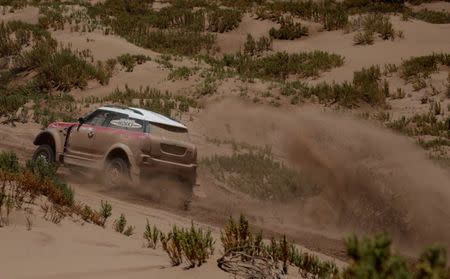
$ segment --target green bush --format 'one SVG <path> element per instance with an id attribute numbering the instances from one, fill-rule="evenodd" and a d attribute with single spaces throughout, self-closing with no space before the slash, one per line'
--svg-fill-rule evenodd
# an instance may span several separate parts
<path id="1" fill-rule="evenodd" d="M 146 242 L 146 247 L 149 248 L 155 249 L 157 245 L 158 241 L 161 237 L 160 238 L 161 233 L 155 225 L 152 226 L 154 227 L 151 227 L 147 218 L 147 221 L 144 233 L 143 234 L 144 239 Z"/>
<path id="2" fill-rule="evenodd" d="M 421 10 L 417 12 L 413 12 L 411 15 L 415 18 L 429 23 L 438 24 L 449 24 L 450 22 L 450 13 L 442 11 L 436 11 L 425 9 L 421 9 Z"/>
<path id="3" fill-rule="evenodd" d="M 373 38 L 374 34 L 378 34 L 383 40 L 394 39 L 396 35 L 389 17 L 381 14 L 376 13 L 363 16 L 361 16 L 355 20 L 351 25 L 353 29 L 362 30 L 355 34 L 354 40 L 355 44 L 361 44 L 359 45 L 368 44 L 372 44 L 374 39 Z"/>
<path id="4" fill-rule="evenodd" d="M 281 25 L 279 29 L 271 28 L 269 32 L 270 36 L 275 39 L 286 40 L 291 40 L 295 39 L 300 38 L 303 36 L 307 36 L 308 34 L 308 28 L 304 26 L 303 26 L 299 23 L 294 23 L 292 17 L 286 17 L 288 18 L 283 18 L 280 22 Z"/>
<path id="5" fill-rule="evenodd" d="M 210 231 L 205 231 L 200 228 L 196 228 L 192 222 L 191 229 L 178 228 L 176 225 L 172 229 L 167 235 L 161 233 L 161 241 L 163 248 L 168 254 L 173 265 L 178 265 L 182 263 L 184 258 L 187 262 L 190 269 L 196 266 L 200 266 L 207 261 L 208 258 L 213 254 L 214 250 L 213 246 L 214 242 Z"/>

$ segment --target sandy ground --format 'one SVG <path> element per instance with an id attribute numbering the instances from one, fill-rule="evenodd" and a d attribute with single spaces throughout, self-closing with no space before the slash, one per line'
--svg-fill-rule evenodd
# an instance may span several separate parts
<path id="1" fill-rule="evenodd" d="M 87 178 L 64 176 L 75 190 L 76 199 L 97 208 L 102 200 L 109 200 L 113 206 L 113 219 L 123 212 L 131 224 L 136 226 L 136 234 L 129 238 L 114 232 L 109 222 L 106 229 L 66 219 L 59 226 L 43 220 L 39 207 L 34 208 L 33 227 L 31 231 L 26 231 L 23 212 L 15 212 L 10 226 L 0 229 L 0 247 L 4 253 L 0 253 L 1 271 L 11 278 L 233 278 L 217 268 L 215 263 L 220 249 L 219 244 L 212 260 L 200 268 L 189 270 L 170 267 L 168 258 L 160 248 L 155 250 L 142 248 L 142 234 L 146 218 L 164 230 L 175 224 L 189 227 L 191 220 L 212 229 L 217 240 L 220 227 L 229 214 L 247 213 L 252 223 L 270 235 L 284 233 L 307 249 L 320 252 L 319 256 L 328 259 L 326 255 L 345 260 L 342 239 L 352 228 L 334 226 L 338 216 L 338 208 L 344 212 L 357 206 L 357 193 L 364 193 L 373 198 L 367 204 L 378 206 L 377 201 L 386 202 L 379 194 L 388 190 L 376 188 L 380 179 L 393 183 L 402 178 L 402 183 L 394 184 L 401 190 L 408 189 L 403 183 L 410 181 L 414 191 L 405 192 L 410 202 L 419 205 L 407 211 L 420 221 L 423 216 L 420 205 L 443 218 L 422 218 L 433 226 L 450 224 L 446 208 L 435 207 L 430 201 L 448 198 L 448 179 L 418 152 L 411 142 L 366 123 L 317 117 L 295 118 L 298 112 L 282 108 L 277 113 L 255 105 L 220 102 L 224 96 L 236 96 L 240 94 L 242 84 L 233 80 L 220 81 L 219 94 L 207 99 L 205 110 L 191 115 L 186 121 L 202 158 L 210 155 L 231 153 L 231 146 L 213 144 L 206 139 L 235 139 L 263 145 L 267 143 L 280 147 L 293 147 L 282 141 L 290 136 L 300 141 L 299 146 L 311 146 L 312 153 L 294 149 L 274 150 L 280 160 L 287 160 L 294 164 L 304 165 L 303 157 L 318 165 L 306 165 L 314 172 L 318 168 L 326 179 L 332 177 L 329 195 L 312 201 L 280 205 L 262 203 L 235 192 L 220 184 L 204 169 L 199 170 L 203 196 L 195 200 L 190 211 L 182 211 L 145 199 L 139 192 L 104 189 Z M 311 36 L 293 41 L 274 41 L 274 50 L 292 53 L 301 51 L 320 50 L 341 54 L 345 57 L 345 64 L 308 82 L 352 80 L 354 71 L 376 64 L 399 63 L 408 57 L 450 51 L 450 25 L 436 25 L 414 20 L 403 22 L 398 15 L 391 18 L 396 30 L 404 31 L 405 38 L 392 41 L 377 40 L 373 46 L 353 46 L 353 33 L 345 34 L 341 31 L 317 32 L 316 25 L 310 23 L 314 31 Z M 106 60 L 126 53 L 149 55 L 153 60 L 136 66 L 133 72 L 117 71 L 107 86 L 91 83 L 85 91 L 75 90 L 70 93 L 78 98 L 91 95 L 100 97 L 126 85 L 136 89 L 148 86 L 179 94 L 187 94 L 202 79 L 196 75 L 185 81 L 167 81 L 168 70 L 155 61 L 160 54 L 136 46 L 119 37 L 104 35 L 98 32 L 79 34 L 65 31 L 52 31 L 52 35 L 59 41 L 80 50 L 89 48 L 96 60 Z M 4 125 L 0 126 L 0 150 L 14 150 L 22 161 L 29 159 L 34 149 L 31 141 L 41 128 L 39 124 L 18 124 L 14 127 Z M 225 34 L 218 34 L 218 44 L 221 53 L 233 53 L 239 50 L 250 32 L 255 37 L 267 35 L 274 22 L 256 20 L 246 15 L 238 29 Z M 392 108 L 389 112 L 395 118 L 429 110 L 429 104 L 420 104 L 421 97 L 432 94 L 429 88 L 416 92 L 396 76 L 389 79 L 392 89 L 399 87 L 406 89 L 407 98 L 390 101 Z M 27 8 L 0 16 L 4 21 L 20 19 L 32 23 L 37 23 L 38 11 L 34 8 Z M 430 82 L 442 92 L 448 68 L 433 76 Z M 245 85 L 258 94 L 270 90 L 270 83 L 257 82 Z M 448 3 L 441 2 L 421 5 L 430 9 L 448 9 Z M 343 181 L 354 187 L 360 181 L 367 182 L 364 191 L 359 188 L 343 188 Z M 446 241 L 440 232 L 428 232 L 433 240 Z M 194 67 L 196 63 L 188 58 L 174 64 Z M 445 109 L 450 100 L 443 98 L 444 116 L 450 115 Z M 365 223 L 361 216 L 353 216 L 355 222 Z M 359 172 L 378 175 L 363 177 Z M 396 232 L 396 223 L 387 227 Z M 350 197 L 346 208 L 344 197 Z M 430 191 L 423 194 L 425 184 Z M 441 94 L 432 98 L 442 98 Z"/>

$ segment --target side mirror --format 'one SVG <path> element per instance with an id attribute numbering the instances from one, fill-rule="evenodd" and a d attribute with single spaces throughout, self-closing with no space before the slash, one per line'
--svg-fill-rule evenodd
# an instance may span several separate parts
<path id="1" fill-rule="evenodd" d="M 80 117 L 78 120 L 79 124 L 81 125 L 85 122 L 84 118 Z"/>

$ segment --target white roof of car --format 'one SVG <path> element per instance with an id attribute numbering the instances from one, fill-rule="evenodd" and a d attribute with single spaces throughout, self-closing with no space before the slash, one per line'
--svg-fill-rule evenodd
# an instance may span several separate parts
<path id="1" fill-rule="evenodd" d="M 148 121 L 152 123 L 156 123 L 179 128 L 187 129 L 187 127 L 180 123 L 170 118 L 155 112 L 139 108 L 130 107 L 126 107 L 122 108 L 123 107 L 109 106 L 103 106 L 98 109 L 105 110 L 120 113 L 128 115 L 128 117 L 136 119 Z"/>

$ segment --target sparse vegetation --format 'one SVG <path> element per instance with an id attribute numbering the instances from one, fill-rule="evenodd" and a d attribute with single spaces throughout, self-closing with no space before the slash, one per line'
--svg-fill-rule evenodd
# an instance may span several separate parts
<path id="1" fill-rule="evenodd" d="M 431 74 L 437 72 L 440 65 L 450 66 L 450 54 L 440 53 L 442 54 L 433 54 L 424 56 L 414 57 L 403 61 L 399 68 L 400 75 L 404 80 L 408 82 L 413 81 L 419 79 L 424 79 L 429 78 Z"/>
<path id="2" fill-rule="evenodd" d="M 240 54 L 230 55 L 224 55 L 221 60 L 212 60 L 208 62 L 217 66 L 234 68 L 235 73 L 243 77 L 250 78 L 281 79 L 285 79 L 290 75 L 295 75 L 299 77 L 306 77 L 317 76 L 320 72 L 329 70 L 335 67 L 340 67 L 344 62 L 343 56 L 320 51 L 309 52 L 290 54 L 283 52 L 279 52 L 261 57 L 254 57 L 247 55 Z"/>
<path id="3" fill-rule="evenodd" d="M 85 102 L 107 102 L 121 104 L 129 106 L 136 106 L 148 109 L 165 115 L 170 116 L 172 110 L 176 110 L 184 112 L 188 111 L 190 107 L 198 107 L 195 101 L 187 97 L 182 96 L 172 95 L 167 92 L 163 93 L 156 89 L 147 87 L 138 91 L 130 88 L 127 85 L 123 91 L 118 89 L 101 99 L 91 98 L 85 99 Z"/>
<path id="4" fill-rule="evenodd" d="M 248 34 L 247 37 L 245 44 L 244 42 L 244 47 L 243 51 L 244 55 L 254 56 L 256 55 L 258 56 L 264 53 L 264 52 L 272 50 L 272 41 L 270 38 L 263 36 L 261 37 L 257 40 L 255 40 L 251 34 Z"/>
<path id="5" fill-rule="evenodd" d="M 269 150 L 256 150 L 258 151 L 240 152 L 236 152 L 230 156 L 215 156 L 202 160 L 201 164 L 211 169 L 215 178 L 242 192 L 265 200 L 288 200 L 294 198 L 302 198 L 313 195 L 318 192 L 317 186 L 311 184 L 299 173 L 276 161 Z"/>
<path id="6" fill-rule="evenodd" d="M 169 80 L 188 80 L 190 76 L 194 74 L 195 73 L 195 69 L 192 69 L 185 66 L 184 66 L 172 69 L 167 78 Z"/>
<path id="7" fill-rule="evenodd" d="M 411 15 L 415 18 L 429 23 L 438 24 L 449 24 L 450 22 L 450 13 L 443 11 L 436 11 L 425 9 L 421 9 L 421 10 L 417 12 L 413 12 Z"/>
<path id="8" fill-rule="evenodd" d="M 212 32 L 216 32 L 223 33 L 234 29 L 239 26 L 242 16 L 242 12 L 237 9 L 229 9 L 213 8 L 208 11 L 207 15 L 207 19 L 209 24 L 207 30 Z"/>
<path id="9" fill-rule="evenodd" d="M 280 21 L 280 25 L 281 25 L 279 29 L 273 28 L 270 29 L 269 33 L 271 37 L 275 39 L 286 40 L 292 40 L 303 37 L 308 35 L 308 28 L 300 24 L 293 21 L 292 17 L 285 17 L 287 18 L 282 18 Z"/>
<path id="10" fill-rule="evenodd" d="M 335 1 L 278 1 L 268 2 L 256 12 L 259 19 L 273 19 L 278 20 L 281 14 L 289 13 L 293 16 L 303 19 L 321 23 L 323 25 L 324 29 L 329 31 L 339 29 L 345 26 L 348 21 L 348 15 L 343 4 L 339 2 Z"/>
<path id="11" fill-rule="evenodd" d="M 391 40 L 395 39 L 396 33 L 393 28 L 392 24 L 389 19 L 389 17 L 381 14 L 376 13 L 363 16 L 356 18 L 350 25 L 351 30 L 359 30 L 354 37 L 354 43 L 360 45 L 373 44 L 374 40 L 374 34 L 378 34 L 381 39 L 386 40 L 391 39 Z"/>

